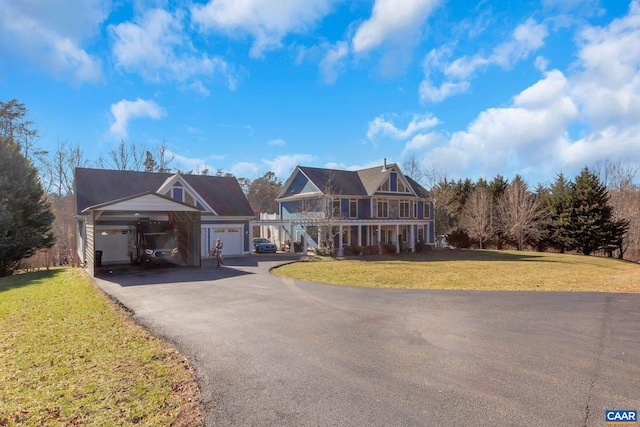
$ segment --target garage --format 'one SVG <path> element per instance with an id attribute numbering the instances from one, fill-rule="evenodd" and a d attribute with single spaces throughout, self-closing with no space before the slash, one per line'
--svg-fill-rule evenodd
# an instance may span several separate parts
<path id="1" fill-rule="evenodd" d="M 243 225 L 224 225 L 218 224 L 216 225 L 203 226 L 201 230 L 201 238 L 202 256 L 204 257 L 208 256 L 209 249 L 214 246 L 216 239 L 220 238 L 223 244 L 223 255 L 241 255 L 243 252 Z"/>
<path id="2" fill-rule="evenodd" d="M 94 275 L 96 266 L 130 263 L 132 254 L 135 259 L 154 257 L 163 259 L 178 254 L 178 264 L 186 266 L 201 266 L 201 258 L 208 257 L 209 250 L 217 237 L 223 241 L 225 255 L 240 255 L 248 253 L 248 237 L 249 222 L 254 214 L 237 180 L 231 177 L 98 169 L 75 168 L 75 196 L 77 227 L 77 254 L 90 273 Z M 173 238 L 170 247 L 159 247 L 155 249 L 147 247 L 165 235 L 170 230 Z M 146 221 L 150 222 L 148 227 L 140 225 Z"/>

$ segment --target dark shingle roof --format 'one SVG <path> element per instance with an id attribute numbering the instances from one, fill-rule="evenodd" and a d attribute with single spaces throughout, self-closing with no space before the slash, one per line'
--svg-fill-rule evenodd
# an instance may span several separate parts
<path id="1" fill-rule="evenodd" d="M 318 168 L 306 167 L 301 167 L 298 168 L 324 193 L 328 191 L 332 194 L 337 194 L 355 196 L 363 196 L 367 194 L 365 189 L 359 177 L 357 172 L 353 171 L 338 170 Z"/>
<path id="2" fill-rule="evenodd" d="M 166 180 L 176 174 L 81 168 L 76 168 L 75 175 L 76 213 L 81 213 L 85 208 L 147 192 L 156 192 Z M 195 175 L 180 175 L 196 191 L 199 196 L 221 216 L 255 216 L 235 177 L 226 177 Z"/>
<path id="3" fill-rule="evenodd" d="M 387 175 L 386 171 L 392 168 L 399 170 L 399 167 L 395 164 L 388 164 L 385 170 L 382 165 L 370 168 L 352 171 L 318 168 L 298 166 L 298 169 L 314 183 L 322 192 L 326 194 L 328 189 L 331 194 L 347 196 L 367 196 L 375 194 L 375 193 Z M 426 189 L 410 177 L 403 175 L 418 197 L 425 198 L 431 197 Z"/>

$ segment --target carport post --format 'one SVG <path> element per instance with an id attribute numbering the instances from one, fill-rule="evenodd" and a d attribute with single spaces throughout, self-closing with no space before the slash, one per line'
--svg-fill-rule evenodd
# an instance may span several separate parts
<path id="1" fill-rule="evenodd" d="M 295 253 L 294 244 L 294 225 L 295 224 L 291 223 L 290 228 L 290 234 L 289 232 L 290 239 L 289 237 L 290 245 L 290 253 Z"/>

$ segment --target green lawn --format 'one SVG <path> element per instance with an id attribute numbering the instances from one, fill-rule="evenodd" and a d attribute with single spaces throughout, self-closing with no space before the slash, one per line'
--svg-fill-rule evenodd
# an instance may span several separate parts
<path id="1" fill-rule="evenodd" d="M 34 425 L 142 425 L 146 426 L 197 425 L 200 420 L 197 392 L 192 371 L 182 356 L 127 319 L 126 315 L 112 305 L 80 269 L 58 269 L 17 275 L 0 279 L 0 426 Z"/>
<path id="2" fill-rule="evenodd" d="M 350 257 L 344 260 L 321 259 L 311 258 L 306 262 L 299 262 L 283 266 L 273 270 L 276 275 L 317 282 L 350 286 L 415 289 L 452 289 L 534 291 L 566 291 L 640 293 L 640 265 L 614 259 L 577 255 L 528 252 L 481 250 L 440 250 L 394 256 Z"/>

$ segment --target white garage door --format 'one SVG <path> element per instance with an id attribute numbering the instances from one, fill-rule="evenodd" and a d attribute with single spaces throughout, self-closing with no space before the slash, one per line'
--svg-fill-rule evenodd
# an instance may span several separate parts
<path id="1" fill-rule="evenodd" d="M 96 226 L 95 245 L 96 250 L 102 251 L 102 263 L 106 263 L 129 262 L 129 240 L 131 236 L 130 231 L 128 227 L 108 226 Z"/>
<path id="2" fill-rule="evenodd" d="M 243 248 L 242 241 L 243 235 L 241 226 L 211 226 L 211 227 L 202 227 L 202 240 L 203 256 L 208 256 L 208 249 L 214 246 L 216 239 L 220 238 L 223 244 L 223 255 L 238 255 L 243 253 Z"/>

